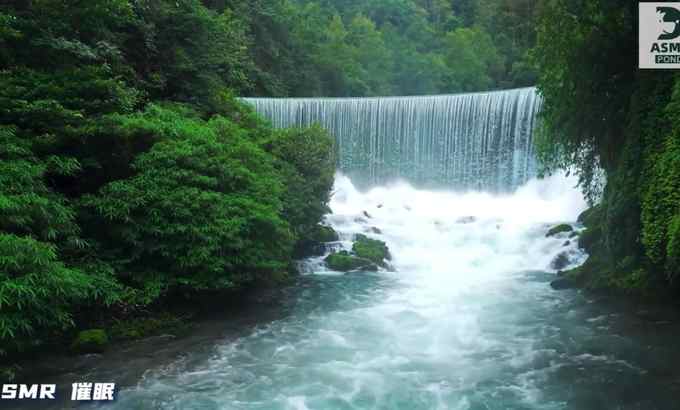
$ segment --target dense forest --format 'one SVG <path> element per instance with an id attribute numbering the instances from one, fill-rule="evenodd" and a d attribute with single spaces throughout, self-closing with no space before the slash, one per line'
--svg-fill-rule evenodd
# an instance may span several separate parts
<path id="1" fill-rule="evenodd" d="M 355 96 L 454 92 L 530 85 L 536 76 L 526 67 L 534 33 L 531 27 L 535 1 L 339 1 L 97 0 L 87 1 L 15 0 L 0 4 L 0 209 L 0 348 L 6 355 L 72 337 L 74 329 L 105 325 L 109 320 L 133 317 L 170 298 L 191 298 L 206 292 L 240 290 L 285 279 L 291 271 L 296 245 L 313 234 L 326 208 L 335 165 L 332 139 L 320 129 L 275 131 L 235 100 L 236 95 L 299 96 Z"/>
<path id="2" fill-rule="evenodd" d="M 539 76 L 538 87 L 544 98 L 542 130 L 538 146 L 544 164 L 548 169 L 571 168 L 579 173 L 582 189 L 596 206 L 580 217 L 588 228 L 579 242 L 591 255 L 585 264 L 570 275 L 583 285 L 598 289 L 606 289 L 655 298 L 672 297 L 677 293 L 680 270 L 680 84 L 680 78 L 670 70 L 637 70 L 637 50 L 633 47 L 621 47 L 622 44 L 635 44 L 637 40 L 638 14 L 637 3 L 611 0 L 565 1 L 545 1 L 537 21 L 537 44 L 533 52 Z"/>
<path id="3" fill-rule="evenodd" d="M 301 243 L 317 234 L 319 221 L 326 212 L 335 168 L 334 141 L 322 128 L 275 130 L 238 101 L 235 96 L 358 96 L 451 93 L 538 85 L 544 102 L 538 149 L 546 172 L 559 168 L 575 169 L 588 196 L 596 206 L 582 217 L 588 229 L 579 241 L 592 255 L 586 264 L 570 274 L 585 285 L 641 293 L 673 289 L 680 270 L 680 80 L 670 72 L 641 72 L 635 66 L 637 3 L 612 0 L 255 0 L 11 0 L 0 3 L 0 351 L 5 357 L 73 337 L 76 330 L 142 314 L 174 298 L 193 298 L 213 292 L 231 292 L 284 281 L 291 273 Z"/>

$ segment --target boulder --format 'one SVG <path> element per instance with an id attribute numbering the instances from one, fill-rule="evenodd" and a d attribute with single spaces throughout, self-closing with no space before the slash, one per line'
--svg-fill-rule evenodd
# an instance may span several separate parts
<path id="1" fill-rule="evenodd" d="M 360 258 L 368 259 L 377 265 L 385 267 L 386 265 L 385 260 L 391 260 L 391 256 L 388 248 L 384 242 L 379 240 L 369 238 L 361 234 L 357 234 L 355 237 L 355 241 L 352 248 L 353 253 Z"/>
<path id="2" fill-rule="evenodd" d="M 550 265 L 551 268 L 557 270 L 562 270 L 569 265 L 571 261 L 567 252 L 561 252 L 553 259 Z"/>
<path id="3" fill-rule="evenodd" d="M 312 235 L 311 239 L 322 243 L 338 241 L 339 240 L 339 236 L 335 230 L 331 227 L 323 225 L 317 225 Z"/>
<path id="4" fill-rule="evenodd" d="M 571 232 L 573 231 L 573 227 L 571 225 L 567 224 L 559 224 L 549 229 L 545 236 L 548 237 L 554 236 L 561 233 L 567 232 Z"/>
<path id="5" fill-rule="evenodd" d="M 382 230 L 376 227 L 372 227 L 374 226 L 370 227 L 369 228 L 370 232 L 377 234 L 382 234 Z"/>
<path id="6" fill-rule="evenodd" d="M 316 256 L 322 256 L 326 251 L 325 243 L 337 241 L 340 239 L 338 235 L 332 227 L 321 225 L 316 225 L 305 237 L 300 239 L 295 245 L 293 253 L 294 259 L 301 259 Z"/>
<path id="7" fill-rule="evenodd" d="M 109 343 L 109 339 L 107 333 L 102 329 L 90 329 L 79 332 L 75 339 L 71 345 L 72 350 L 77 353 L 100 353 L 105 350 Z"/>
<path id="8" fill-rule="evenodd" d="M 561 290 L 574 288 L 577 286 L 576 285 L 573 280 L 567 277 L 563 276 L 559 278 L 550 282 L 550 286 L 555 290 Z"/>
<path id="9" fill-rule="evenodd" d="M 346 251 L 340 251 L 329 255 L 324 259 L 328 267 L 333 270 L 344 272 L 359 270 L 370 271 L 378 271 L 378 266 L 370 260 L 353 255 Z"/>

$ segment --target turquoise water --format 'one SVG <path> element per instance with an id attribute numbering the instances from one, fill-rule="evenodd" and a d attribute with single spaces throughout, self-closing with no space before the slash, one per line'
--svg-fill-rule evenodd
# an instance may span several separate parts
<path id="1" fill-rule="evenodd" d="M 476 193 L 461 194 L 421 191 L 402 185 L 379 188 L 367 193 L 358 193 L 347 179 L 339 175 L 328 221 L 340 232 L 342 240 L 335 247 L 348 247 L 353 234 L 378 227 L 382 234 L 371 234 L 386 241 L 394 253 L 394 272 L 340 274 L 324 269 L 317 260 L 306 261 L 307 274 L 300 280 L 287 316 L 257 326 L 241 337 L 219 343 L 210 351 L 186 355 L 170 364 L 150 369 L 138 384 L 121 392 L 113 409 L 625 409 L 672 409 L 679 385 L 674 363 L 679 363 L 671 336 L 677 335 L 677 326 L 641 312 L 600 303 L 575 291 L 554 292 L 548 284 L 556 275 L 548 266 L 557 253 L 566 251 L 575 265 L 585 258 L 566 237 L 546 238 L 545 233 L 552 223 L 572 221 L 585 204 L 572 188 L 573 181 L 562 178 L 532 183 L 510 196 L 497 197 Z"/>
<path id="2" fill-rule="evenodd" d="M 88 407 L 117 410 L 338 409 L 473 409 L 595 409 L 675 409 L 680 387 L 677 314 L 606 301 L 572 290 L 553 292 L 548 283 L 556 277 L 550 261 L 564 251 L 573 267 L 585 259 L 568 233 L 549 238 L 544 235 L 555 223 L 574 221 L 585 205 L 572 180 L 563 177 L 531 182 L 511 195 L 499 196 L 473 192 L 463 193 L 418 190 L 402 183 L 361 193 L 346 178 L 338 175 L 327 222 L 337 229 L 342 239 L 333 248 L 349 248 L 353 234 L 361 232 L 386 241 L 393 254 L 393 269 L 375 273 L 357 272 L 342 274 L 325 269 L 319 258 L 305 261 L 301 267 L 305 273 L 278 299 L 254 306 L 243 323 L 216 320 L 209 325 L 217 332 L 231 328 L 224 336 L 204 338 L 195 336 L 174 342 L 143 342 L 148 349 L 172 349 L 177 353 L 161 355 L 119 352 L 98 370 L 84 369 L 63 375 L 60 380 L 116 381 L 121 389 L 116 402 Z M 71 402 L 57 408 L 76 408 Z"/>

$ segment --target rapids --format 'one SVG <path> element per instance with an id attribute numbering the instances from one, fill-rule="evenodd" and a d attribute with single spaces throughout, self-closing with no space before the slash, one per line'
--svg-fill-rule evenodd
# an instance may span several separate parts
<path id="1" fill-rule="evenodd" d="M 496 195 L 474 192 L 425 191 L 401 182 L 360 193 L 348 178 L 338 174 L 327 222 L 340 232 L 341 241 L 330 248 L 348 248 L 353 234 L 379 228 L 382 234 L 368 233 L 387 242 L 392 251 L 395 271 L 340 273 L 327 271 L 316 258 L 304 262 L 308 272 L 300 278 L 290 311 L 284 316 L 253 327 L 238 338 L 224 339 L 207 352 L 188 352 L 179 359 L 148 370 L 139 382 L 121 391 L 117 403 L 101 408 L 127 410 L 146 409 L 322 409 L 642 409 L 671 408 L 674 390 L 656 379 L 658 371 L 672 367 L 663 363 L 670 351 L 633 314 L 619 314 L 574 291 L 554 292 L 548 282 L 555 277 L 549 263 L 558 253 L 566 251 L 575 265 L 585 257 L 565 235 L 547 238 L 544 234 L 553 223 L 572 222 L 585 205 L 572 179 L 561 176 L 531 181 L 512 194 Z"/>

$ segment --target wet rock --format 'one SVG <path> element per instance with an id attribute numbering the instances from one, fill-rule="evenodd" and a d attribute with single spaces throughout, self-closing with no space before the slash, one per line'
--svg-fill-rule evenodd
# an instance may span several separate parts
<path id="1" fill-rule="evenodd" d="M 322 256 L 325 252 L 326 248 L 325 244 L 315 241 L 307 239 L 301 239 L 296 243 L 293 251 L 293 255 L 294 259 L 302 259 L 310 257 L 318 256 Z"/>
<path id="2" fill-rule="evenodd" d="M 562 270 L 570 264 L 571 262 L 569 255 L 567 252 L 561 252 L 553 259 L 550 265 L 551 268 L 555 270 Z"/>
<path id="3" fill-rule="evenodd" d="M 550 286 L 555 290 L 562 290 L 574 288 L 576 287 L 576 285 L 573 280 L 567 277 L 563 276 L 559 278 L 550 282 Z"/>
<path id="4" fill-rule="evenodd" d="M 335 230 L 331 227 L 323 225 L 317 225 L 311 239 L 315 240 L 320 243 L 339 241 L 339 236 Z"/>
<path id="5" fill-rule="evenodd" d="M 296 243 L 293 254 L 295 259 L 301 259 L 316 256 L 322 256 L 326 251 L 326 247 L 325 243 L 339 241 L 339 236 L 332 227 L 321 225 L 316 225 L 314 229 L 307 235 Z"/>
<path id="6" fill-rule="evenodd" d="M 329 268 L 336 271 L 345 272 L 358 270 L 371 271 L 378 271 L 378 266 L 370 260 L 353 255 L 346 251 L 341 251 L 339 252 L 328 255 L 324 260 Z"/>
<path id="7" fill-rule="evenodd" d="M 565 247 L 570 245 L 571 243 L 572 242 L 568 240 L 564 242 L 562 246 Z"/>
<path id="8" fill-rule="evenodd" d="M 462 224 L 466 224 L 473 223 L 477 221 L 477 218 L 474 216 L 464 216 L 466 217 L 461 217 L 456 220 L 456 223 Z"/>
<path id="9" fill-rule="evenodd" d="M 559 224 L 549 229 L 545 236 L 548 237 L 554 236 L 561 233 L 573 231 L 573 227 L 571 225 L 567 224 Z"/>
<path id="10" fill-rule="evenodd" d="M 379 209 L 383 208 L 383 204 L 378 204 L 377 207 Z"/>
<path id="11" fill-rule="evenodd" d="M 363 214 L 366 218 L 371 219 L 372 217 L 368 212 L 364 210 L 363 213 Z"/>
<path id="12" fill-rule="evenodd" d="M 77 353 L 100 353 L 105 350 L 109 343 L 109 339 L 107 333 L 102 329 L 90 329 L 79 332 L 75 339 L 70 346 L 72 350 Z"/>
<path id="13" fill-rule="evenodd" d="M 382 234 L 382 230 L 376 227 L 372 227 L 374 226 L 370 227 L 369 226 L 369 231 L 376 234 Z"/>
<path id="14" fill-rule="evenodd" d="M 385 260 L 391 260 L 391 256 L 388 248 L 385 242 L 378 240 L 369 238 L 361 234 L 357 234 L 355 237 L 355 242 L 352 248 L 353 253 L 358 257 L 368 259 L 377 265 L 385 267 L 386 265 Z"/>

